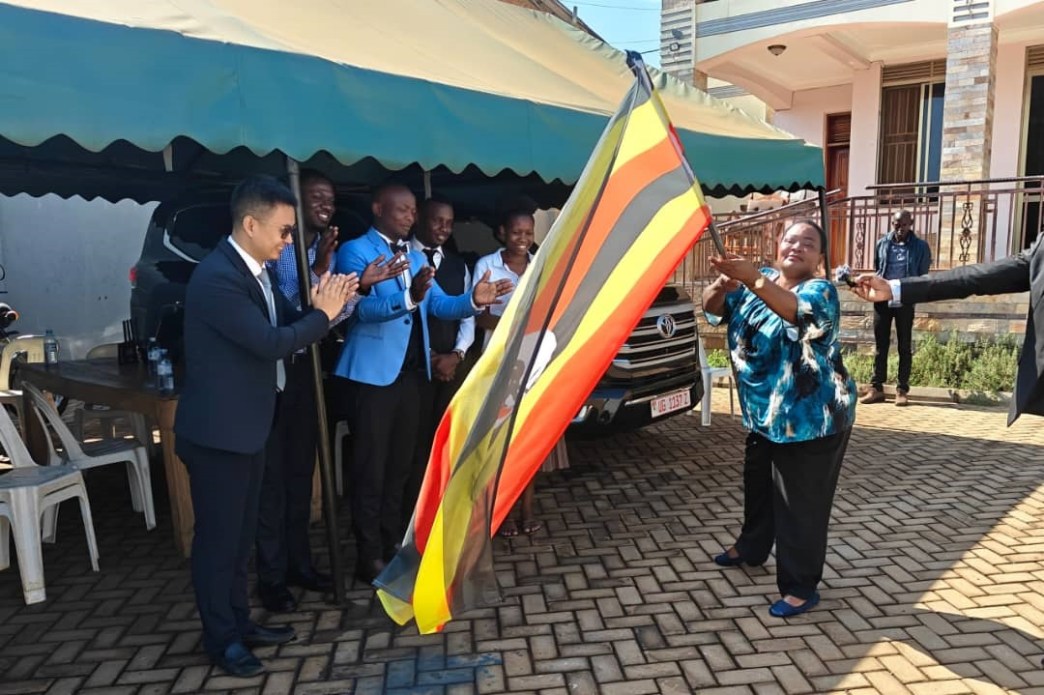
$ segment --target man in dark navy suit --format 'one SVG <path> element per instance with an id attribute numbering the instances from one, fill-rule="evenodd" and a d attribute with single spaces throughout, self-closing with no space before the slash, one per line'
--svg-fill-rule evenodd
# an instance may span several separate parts
<path id="1" fill-rule="evenodd" d="M 276 259 L 292 239 L 296 221 L 296 199 L 286 187 L 270 177 L 253 177 L 241 182 L 232 195 L 233 232 L 195 269 L 186 290 L 184 330 L 186 375 L 175 422 L 176 450 L 189 471 L 195 526 L 192 554 L 192 577 L 203 630 L 203 647 L 214 662 L 233 676 L 248 677 L 264 672 L 263 666 L 250 650 L 251 646 L 283 643 L 296 637 L 292 627 L 264 628 L 250 621 L 247 593 L 247 564 L 255 536 L 265 448 L 272 428 L 278 393 L 285 384 L 284 357 L 324 336 L 332 319 L 337 316 L 358 287 L 355 276 L 323 276 L 312 293 L 312 309 L 297 312 L 273 285 L 263 264 Z"/>

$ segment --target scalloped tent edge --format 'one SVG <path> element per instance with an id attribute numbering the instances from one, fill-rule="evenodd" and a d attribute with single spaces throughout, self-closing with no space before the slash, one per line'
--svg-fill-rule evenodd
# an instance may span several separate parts
<path id="1" fill-rule="evenodd" d="M 173 31 L 132 27 L 0 3 L 0 140 L 0 193 L 44 192 L 110 199 L 161 200 L 193 181 L 231 180 L 272 166 L 278 152 L 323 169 L 343 185 L 371 185 L 392 176 L 413 178 L 416 171 L 452 172 L 468 179 L 497 178 L 511 171 L 523 180 L 570 185 L 576 180 L 609 116 L 343 64 L 319 57 L 188 37 Z M 713 195 L 823 187 L 822 150 L 797 139 L 783 139 L 765 123 L 765 137 L 733 137 L 696 131 L 691 123 L 675 122 L 688 156 L 704 190 Z M 674 101 L 687 91 L 660 74 Z M 744 133 L 753 127 L 750 115 L 735 112 Z M 600 51 L 623 55 L 602 45 Z"/>

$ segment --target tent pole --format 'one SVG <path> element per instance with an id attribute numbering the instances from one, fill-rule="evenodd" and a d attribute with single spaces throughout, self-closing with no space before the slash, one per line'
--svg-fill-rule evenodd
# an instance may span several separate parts
<path id="1" fill-rule="evenodd" d="M 431 173 L 429 170 L 425 170 L 423 174 L 424 200 L 429 200 L 432 196 Z"/>
<path id="2" fill-rule="evenodd" d="M 339 606 L 344 606 L 345 582 L 338 529 L 334 474 L 321 365 L 318 343 L 312 343 L 308 349 L 311 360 L 313 382 L 316 401 L 319 464 L 322 483 L 322 510 L 327 533 L 327 539 L 333 582 L 333 602 Z M 304 236 L 304 221 L 303 201 L 300 188 L 300 167 L 298 162 L 287 156 L 286 160 L 291 190 L 297 199 L 297 222 L 294 242 L 302 309 L 311 305 L 311 273 Z"/>

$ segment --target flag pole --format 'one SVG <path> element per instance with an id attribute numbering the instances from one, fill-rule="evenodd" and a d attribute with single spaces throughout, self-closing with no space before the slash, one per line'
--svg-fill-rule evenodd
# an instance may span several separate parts
<path id="1" fill-rule="evenodd" d="M 658 98 L 640 51 L 626 51 L 627 64 L 637 79 L 643 83 L 654 98 Z M 677 135 L 671 128 L 674 135 L 673 142 L 679 153 L 681 161 L 691 183 L 695 183 L 696 179 Z M 707 229 L 718 253 L 721 257 L 726 255 L 726 250 L 712 217 Z"/>

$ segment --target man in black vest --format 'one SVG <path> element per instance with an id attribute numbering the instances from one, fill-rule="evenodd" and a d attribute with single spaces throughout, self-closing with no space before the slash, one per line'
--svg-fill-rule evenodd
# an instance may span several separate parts
<path id="1" fill-rule="evenodd" d="M 420 425 L 417 443 L 417 458 L 407 486 L 403 505 L 404 523 L 408 523 L 418 497 L 436 428 L 466 374 L 464 359 L 474 340 L 475 320 L 471 317 L 458 321 L 452 321 L 430 318 L 428 323 L 430 340 L 432 381 L 424 384 L 419 397 L 421 404 Z M 423 202 L 411 242 L 412 248 L 425 254 L 428 264 L 435 269 L 435 280 L 448 295 L 466 294 L 471 284 L 470 272 L 463 258 L 444 246 L 453 234 L 454 210 L 450 203 L 435 196 Z"/>

